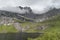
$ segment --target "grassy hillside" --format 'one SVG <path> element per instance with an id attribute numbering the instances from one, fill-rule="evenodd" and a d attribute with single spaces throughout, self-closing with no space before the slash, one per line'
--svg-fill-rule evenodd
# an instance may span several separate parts
<path id="1" fill-rule="evenodd" d="M 30 38 L 27 39 L 30 40 L 60 40 L 60 16 L 57 16 L 53 17 L 53 18 L 48 20 L 41 23 L 41 24 L 45 25 L 43 24 L 47 25 L 48 23 L 48 28 L 42 31 L 45 33 L 43 35 L 39 37 L 34 39 Z"/>
<path id="2" fill-rule="evenodd" d="M 20 25 L 22 28 L 23 29 L 28 29 L 23 31 L 23 32 L 30 33 L 42 33 L 44 34 L 40 35 L 36 38 L 32 38 L 28 37 L 28 40 L 60 40 L 60 15 L 56 16 L 55 16 L 51 18 L 48 20 L 41 22 L 39 22 L 35 23 L 37 22 L 32 22 L 24 21 L 24 22 L 20 20 L 15 20 L 15 21 L 20 23 Z M 18 32 L 16 28 L 12 25 L 0 25 L 0 33 L 14 33 Z M 7 36 L 7 40 L 10 36 L 12 36 L 11 34 L 8 38 Z M 28 36 L 27 34 L 26 36 Z M 34 36 L 33 34 L 32 36 Z M 14 38 L 12 39 L 14 40 Z M 42 29 L 42 27 L 43 27 L 43 28 Z M 47 27 L 47 28 L 46 29 L 46 27 Z M 13 37 L 14 37 L 15 36 L 13 36 Z"/>
<path id="3" fill-rule="evenodd" d="M 14 28 L 14 26 L 13 25 L 0 25 L 0 33 L 11 33 L 9 32 L 13 33 L 18 31 Z"/>

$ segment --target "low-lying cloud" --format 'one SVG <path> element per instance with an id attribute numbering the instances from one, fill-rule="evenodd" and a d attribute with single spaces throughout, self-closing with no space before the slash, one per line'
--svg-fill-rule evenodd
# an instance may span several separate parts
<path id="1" fill-rule="evenodd" d="M 12 6 L 16 7 L 14 6 L 29 6 L 34 10 L 41 11 L 45 11 L 43 10 L 48 9 L 49 11 L 49 8 L 55 8 L 53 7 L 58 8 L 60 8 L 60 0 L 0 0 L 0 8 Z M 47 11 L 48 10 L 46 10 L 46 11 Z"/>

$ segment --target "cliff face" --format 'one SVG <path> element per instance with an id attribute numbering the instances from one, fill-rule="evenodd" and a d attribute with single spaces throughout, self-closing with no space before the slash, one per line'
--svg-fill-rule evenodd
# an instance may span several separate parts
<path id="1" fill-rule="evenodd" d="M 3 16 L 15 18 L 22 20 L 27 19 L 25 18 L 29 18 L 29 20 L 34 19 L 38 20 L 42 20 L 47 19 L 56 15 L 60 14 L 60 9 L 58 9 L 54 8 L 45 13 L 41 14 L 35 14 L 30 7 L 23 7 L 19 6 L 20 11 L 21 10 L 25 10 L 25 12 L 23 11 L 25 13 L 20 13 L 8 11 L 4 10 L 0 10 L 0 16 Z"/>

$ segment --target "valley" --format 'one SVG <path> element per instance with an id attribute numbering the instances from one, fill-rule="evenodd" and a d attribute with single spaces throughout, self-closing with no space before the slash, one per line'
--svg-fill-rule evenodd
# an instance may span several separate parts
<path id="1" fill-rule="evenodd" d="M 48 11 L 48 12 L 41 14 L 34 14 L 34 12 L 32 12 L 32 10 L 28 7 L 23 7 L 25 8 L 21 7 L 20 6 L 21 11 L 22 9 L 29 10 L 29 12 L 25 12 L 24 14 L 13 12 L 2 10 L 0 10 L 0 32 L 1 38 L 0 39 L 2 40 L 60 40 L 60 9 L 53 8 L 53 9 Z M 6 39 L 5 37 L 6 35 Z M 4 39 L 2 39 L 2 38 L 3 38 Z"/>

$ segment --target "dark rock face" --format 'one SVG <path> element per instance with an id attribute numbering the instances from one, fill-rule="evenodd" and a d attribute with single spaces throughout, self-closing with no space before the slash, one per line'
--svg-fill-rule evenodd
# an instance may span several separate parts
<path id="1" fill-rule="evenodd" d="M 29 7 L 24 7 L 24 9 L 29 11 L 31 14 L 32 10 L 30 7 Z"/>
<path id="2" fill-rule="evenodd" d="M 54 15 L 60 14 L 60 9 L 53 8 L 53 9 L 45 13 L 44 16 L 46 13 L 46 16 L 51 17 L 52 16 L 56 16 Z"/>
<path id="3" fill-rule="evenodd" d="M 20 6 L 18 7 L 22 10 L 24 8 Z"/>
<path id="4" fill-rule="evenodd" d="M 37 18 L 47 18 L 48 16 L 48 18 L 53 16 L 58 15 L 60 14 L 60 9 L 52 8 L 54 9 L 52 9 L 45 13 L 41 14 L 36 14 Z"/>
<path id="5" fill-rule="evenodd" d="M 25 20 L 27 21 L 27 20 L 25 17 L 29 18 L 29 17 L 32 18 L 32 17 L 30 17 L 32 14 L 31 15 L 30 14 L 27 15 L 27 14 L 20 14 L 20 13 L 8 12 L 8 11 L 3 11 L 3 10 L 0 10 L 0 18 L 1 16 L 11 17 L 11 18 L 16 18 L 22 20 L 23 21 Z M 32 20 L 28 20 L 28 21 L 32 21 Z M 30 16 L 29 15 L 30 15 Z"/>
<path id="6" fill-rule="evenodd" d="M 24 18 L 25 17 L 33 19 L 38 19 L 36 20 L 44 18 L 46 19 L 53 16 L 60 14 L 60 9 L 56 9 L 56 8 L 53 9 L 48 11 L 48 12 L 41 14 L 35 14 L 33 13 L 31 8 L 29 7 L 23 7 L 19 6 L 19 7 L 21 10 L 25 9 L 23 10 L 28 10 L 30 12 L 25 12 L 24 14 L 11 12 L 7 11 L 0 10 L 0 16 L 5 16 L 14 18 L 12 17 L 14 17 L 18 19 L 22 20 L 26 19 Z M 25 16 L 23 17 L 21 16 Z"/>
<path id="7" fill-rule="evenodd" d="M 35 28 L 33 29 L 38 30 L 44 30 L 49 27 L 47 26 L 49 25 L 43 25 L 39 26 L 39 25 Z"/>
<path id="8" fill-rule="evenodd" d="M 29 7 L 22 7 L 20 6 L 18 7 L 22 10 L 27 10 L 30 14 L 32 11 L 33 10 Z"/>

